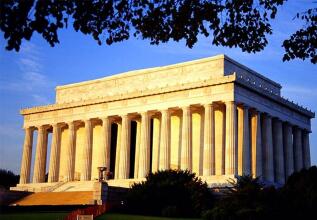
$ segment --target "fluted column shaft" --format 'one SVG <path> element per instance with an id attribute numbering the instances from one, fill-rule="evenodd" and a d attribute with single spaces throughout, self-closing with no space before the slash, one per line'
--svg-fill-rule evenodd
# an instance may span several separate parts
<path id="1" fill-rule="evenodd" d="M 303 131 L 303 152 L 304 168 L 306 168 L 306 169 L 310 168 L 311 164 L 310 153 L 309 134 L 309 132 L 307 131 Z"/>
<path id="2" fill-rule="evenodd" d="M 121 140 L 120 154 L 119 171 L 119 179 L 127 179 L 129 178 L 130 164 L 130 121 L 127 115 L 123 115 L 122 117 L 122 121 Z"/>
<path id="3" fill-rule="evenodd" d="M 61 129 L 58 124 L 54 124 L 52 125 L 53 129 L 52 136 L 51 149 L 50 160 L 48 178 L 48 182 L 56 182 L 58 181 L 59 173 L 60 161 L 60 157 L 61 137 Z"/>
<path id="4" fill-rule="evenodd" d="M 303 160 L 302 143 L 302 133 L 300 128 L 296 127 L 294 127 L 293 134 L 294 153 L 294 165 L 295 171 L 300 171 L 303 167 Z"/>
<path id="5" fill-rule="evenodd" d="M 215 161 L 215 175 L 224 175 L 225 173 L 225 139 L 226 135 L 225 128 L 225 111 L 224 106 L 220 105 L 217 105 L 215 111 Z"/>
<path id="6" fill-rule="evenodd" d="M 191 129 L 192 131 L 191 124 L 192 126 L 191 120 L 191 116 L 190 107 L 188 106 L 182 108 L 183 113 L 182 132 L 182 137 L 181 156 L 181 169 L 183 170 L 187 170 L 191 171 L 192 169 L 192 145 L 191 136 L 192 138 Z"/>
<path id="7" fill-rule="evenodd" d="M 37 143 L 35 159 L 34 166 L 33 183 L 41 183 L 45 181 L 46 162 L 47 148 L 47 132 L 44 126 L 39 126 L 38 128 L 38 132 Z"/>
<path id="8" fill-rule="evenodd" d="M 255 178 L 257 177 L 262 178 L 263 173 L 262 154 L 262 141 L 261 116 L 260 112 L 256 111 L 254 111 L 251 118 L 251 127 L 252 125 L 251 134 L 251 142 L 252 162 L 252 177 Z"/>
<path id="9" fill-rule="evenodd" d="M 109 172 L 110 170 L 110 163 L 111 137 L 111 125 L 110 121 L 108 117 L 104 117 L 106 118 L 102 118 L 102 144 L 101 151 L 99 157 L 99 166 L 102 167 L 106 167 Z"/>
<path id="10" fill-rule="evenodd" d="M 153 142 L 152 159 L 152 173 L 157 172 L 159 168 L 160 154 L 159 156 L 160 150 L 160 131 L 161 123 L 159 118 L 153 118 L 153 139 L 152 144 Z"/>
<path id="11" fill-rule="evenodd" d="M 284 184 L 285 182 L 285 172 L 284 161 L 283 142 L 283 132 L 282 123 L 280 120 L 276 119 L 273 122 L 273 138 L 274 158 L 275 170 L 274 168 L 275 174 L 275 180 L 277 183 Z"/>
<path id="12" fill-rule="evenodd" d="M 238 174 L 241 175 L 250 175 L 251 173 L 251 164 L 250 149 L 249 122 L 249 112 L 248 114 L 249 109 L 248 106 L 243 106 L 238 108 Z"/>
<path id="13" fill-rule="evenodd" d="M 265 114 L 263 118 L 263 128 L 262 126 L 263 134 L 262 138 L 263 148 L 264 168 L 264 179 L 271 182 L 274 182 L 274 167 L 273 150 L 273 146 L 272 127 L 272 119 L 270 115 Z"/>
<path id="14" fill-rule="evenodd" d="M 294 171 L 294 156 L 293 145 L 292 126 L 288 123 L 284 123 L 283 128 L 283 140 L 284 150 L 285 168 L 285 176 L 286 178 L 290 176 Z"/>
<path id="15" fill-rule="evenodd" d="M 214 112 L 214 108 L 212 104 L 206 104 L 205 106 L 204 104 L 205 113 L 204 120 L 205 118 L 204 127 L 204 146 L 203 165 L 203 175 L 206 176 L 210 176 L 215 174 L 215 129 Z"/>
<path id="16" fill-rule="evenodd" d="M 93 136 L 92 125 L 90 120 L 86 120 L 84 121 L 85 125 L 85 142 L 83 147 L 83 151 L 82 160 L 83 161 L 81 173 L 81 181 L 86 181 L 91 179 L 91 175 L 92 159 L 92 142 Z"/>
<path id="17" fill-rule="evenodd" d="M 228 175 L 236 175 L 238 170 L 237 168 L 238 164 L 237 158 L 238 154 L 237 149 L 237 125 L 236 110 L 236 106 L 235 102 L 231 101 L 226 103 L 226 147 L 225 168 L 225 174 Z"/>
<path id="18" fill-rule="evenodd" d="M 68 145 L 65 152 L 67 160 L 66 159 L 65 174 L 64 181 L 73 181 L 74 179 L 75 163 L 76 145 L 76 140 L 75 127 L 74 122 L 69 122 L 68 125 L 68 133 L 69 131 L 68 138 Z"/>
<path id="19" fill-rule="evenodd" d="M 141 138 L 140 149 L 139 166 L 138 178 L 143 178 L 149 173 L 150 169 L 150 120 L 149 116 L 147 112 L 142 112 L 141 115 L 142 120 L 141 123 Z"/>
<path id="20" fill-rule="evenodd" d="M 116 151 L 115 168 L 115 179 L 118 179 L 119 177 L 120 156 L 121 148 L 121 137 L 122 127 L 122 123 L 117 123 L 117 134 L 116 147 Z"/>
<path id="21" fill-rule="evenodd" d="M 138 120 L 135 122 L 137 123 L 136 138 L 135 155 L 134 173 L 134 178 L 139 178 L 139 168 L 140 152 L 140 147 L 141 131 L 141 122 L 142 121 Z"/>
<path id="22" fill-rule="evenodd" d="M 162 170 L 166 170 L 170 168 L 170 116 L 168 110 L 162 110 L 161 113 L 162 114 L 161 121 L 161 135 L 160 146 L 159 165 L 159 169 Z"/>
<path id="23" fill-rule="evenodd" d="M 20 179 L 19 183 L 22 184 L 29 183 L 30 181 L 30 173 L 31 165 L 32 153 L 33 135 L 33 128 L 28 127 L 24 129 L 25 131 L 25 136 L 24 141 L 22 158 L 21 165 L 20 175 Z"/>

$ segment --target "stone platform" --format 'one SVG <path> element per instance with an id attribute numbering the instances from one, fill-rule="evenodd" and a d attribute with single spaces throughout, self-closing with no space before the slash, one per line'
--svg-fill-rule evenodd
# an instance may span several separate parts
<path id="1" fill-rule="evenodd" d="M 103 204 L 106 202 L 117 203 L 119 204 L 123 196 L 130 187 L 135 183 L 145 181 L 144 177 L 139 179 L 121 179 L 109 180 L 104 182 L 92 181 L 74 181 L 68 182 L 46 183 L 39 183 L 19 184 L 15 187 L 11 187 L 11 191 L 18 191 L 31 192 L 31 194 L 19 200 L 12 203 L 11 205 L 23 206 L 52 205 L 84 205 Z M 210 188 L 222 188 L 230 185 L 228 181 L 237 179 L 232 175 L 228 175 L 226 176 L 222 175 L 220 176 L 210 176 L 206 177 L 202 176 L 200 178 L 207 183 Z"/>

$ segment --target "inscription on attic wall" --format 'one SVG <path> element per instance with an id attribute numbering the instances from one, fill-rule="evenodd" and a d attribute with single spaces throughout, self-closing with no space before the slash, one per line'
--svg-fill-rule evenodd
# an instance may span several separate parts
<path id="1" fill-rule="evenodd" d="M 215 60 L 206 62 L 196 63 L 192 65 L 187 65 L 171 67 L 163 67 L 158 70 L 145 70 L 134 74 L 133 72 L 113 77 L 105 78 L 89 83 L 89 81 L 80 85 L 61 87 L 57 87 L 56 94 L 56 103 L 65 103 L 74 102 L 82 100 L 96 99 L 97 98 L 144 91 L 184 84 L 203 81 L 209 79 L 218 78 L 223 75 L 223 59 Z"/>

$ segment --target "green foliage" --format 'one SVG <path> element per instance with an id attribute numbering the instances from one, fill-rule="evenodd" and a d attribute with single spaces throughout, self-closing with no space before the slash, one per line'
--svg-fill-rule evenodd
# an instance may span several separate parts
<path id="1" fill-rule="evenodd" d="M 231 181 L 233 185 L 224 198 L 217 202 L 213 208 L 205 212 L 203 216 L 204 220 L 250 220 L 285 219 L 309 219 L 314 216 L 317 209 L 317 167 L 314 166 L 307 170 L 303 169 L 303 170 L 290 176 L 285 185 L 281 188 L 277 189 L 272 186 L 266 188 L 257 178 L 253 179 L 249 176 L 245 176 L 239 177 L 236 183 Z"/>
<path id="2" fill-rule="evenodd" d="M 212 37 L 210 42 L 215 45 L 220 45 L 230 47 L 238 47 L 247 52 L 257 52 L 263 50 L 268 43 L 267 36 L 272 34 L 271 20 L 275 18 L 278 10 L 278 6 L 283 5 L 286 0 L 215 0 L 211 1 L 199 0 L 151 0 L 134 1 L 124 0 L 120 1 L 100 0 L 66 0 L 52 1 L 32 0 L 28 1 L 12 0 L 1 0 L 0 5 L 0 28 L 7 42 L 6 49 L 19 51 L 22 40 L 30 40 L 34 33 L 38 33 L 52 46 L 59 43 L 58 30 L 69 27 L 71 22 L 74 30 L 90 36 L 100 45 L 104 42 L 109 45 L 129 39 L 131 35 L 144 39 L 149 39 L 151 44 L 157 44 L 167 42 L 171 40 L 177 41 L 184 40 L 189 48 L 193 47 L 197 41 L 199 35 Z M 296 57 L 304 59 L 310 57 L 312 62 L 316 63 L 316 8 L 307 11 L 303 16 L 297 16 L 308 24 L 290 37 L 283 45 L 287 51 L 283 60 L 289 60 Z"/>
<path id="3" fill-rule="evenodd" d="M 195 217 L 200 216 L 201 212 L 211 206 L 212 197 L 206 183 L 204 183 L 192 173 L 188 171 L 174 170 L 167 170 L 165 171 L 159 171 L 153 174 L 149 174 L 144 182 L 140 183 L 134 184 L 128 194 L 127 199 L 128 208 L 130 212 L 147 215 L 174 217 Z"/>
<path id="4" fill-rule="evenodd" d="M 307 170 L 304 169 L 297 173 L 295 173 L 289 177 L 284 187 L 280 190 L 281 198 L 281 203 L 282 207 L 285 211 L 286 215 L 291 218 L 291 217 L 304 218 L 309 219 L 310 217 L 315 215 L 317 208 L 317 167 L 313 166 Z"/>
<path id="5" fill-rule="evenodd" d="M 19 175 L 16 175 L 12 172 L 8 170 L 0 169 L 0 186 L 6 189 L 8 189 L 12 186 L 16 186 L 16 185 L 19 181 Z"/>
<path id="6" fill-rule="evenodd" d="M 283 58 L 283 61 L 298 58 L 305 60 L 306 58 L 310 58 L 312 63 L 317 64 L 317 8 L 309 9 L 303 13 L 297 13 L 296 18 L 304 21 L 306 25 L 291 35 L 289 39 L 288 39 L 283 42 L 283 46 L 286 52 Z"/>
<path id="7" fill-rule="evenodd" d="M 238 177 L 236 182 L 230 181 L 233 186 L 232 188 L 228 188 L 228 190 L 223 199 L 222 199 L 215 204 L 214 208 L 210 210 L 203 215 L 204 219 L 209 220 L 244 219 L 265 219 L 266 213 L 271 212 L 270 207 L 275 203 L 271 203 L 273 198 L 275 197 L 276 191 L 273 187 L 269 188 L 265 188 L 258 178 L 253 178 L 250 176 L 242 176 Z"/>

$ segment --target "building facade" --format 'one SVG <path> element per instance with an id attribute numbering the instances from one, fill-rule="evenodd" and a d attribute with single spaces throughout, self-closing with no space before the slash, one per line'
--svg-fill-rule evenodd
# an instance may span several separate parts
<path id="1" fill-rule="evenodd" d="M 56 189 L 65 182 L 84 183 L 92 182 L 98 179 L 98 167 L 105 167 L 113 174 L 108 183 L 113 185 L 127 187 L 133 182 L 143 180 L 148 173 L 168 169 L 187 169 L 197 174 L 211 186 L 226 184 L 228 179 L 243 174 L 259 177 L 266 182 L 281 184 L 295 171 L 310 167 L 310 156 L 309 135 L 311 131 L 310 119 L 314 117 L 314 113 L 286 99 L 281 96 L 281 85 L 267 78 L 223 55 L 167 66 L 134 71 L 94 80 L 56 87 L 56 103 L 51 105 L 22 109 L 21 113 L 24 118 L 25 137 L 21 165 L 20 182 L 14 189 L 18 190 L 41 191 Z M 31 169 L 32 150 L 35 150 L 34 165 Z M 45 176 L 48 171 L 47 181 Z"/>

